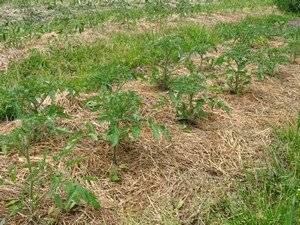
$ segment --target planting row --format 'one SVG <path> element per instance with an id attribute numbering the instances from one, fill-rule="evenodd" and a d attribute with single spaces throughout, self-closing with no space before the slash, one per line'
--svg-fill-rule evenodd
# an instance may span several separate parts
<path id="1" fill-rule="evenodd" d="M 160 26 L 171 15 L 176 14 L 184 17 L 185 15 L 201 12 L 208 12 L 222 8 L 233 10 L 245 7 L 256 7 L 259 5 L 267 6 L 271 4 L 272 0 L 263 2 L 256 0 L 256 2 L 250 3 L 246 0 L 240 1 L 233 0 L 229 4 L 225 1 L 216 2 L 208 1 L 204 1 L 200 4 L 189 0 L 172 1 L 150 0 L 148 1 L 56 1 L 43 1 L 39 2 L 33 1 L 16 1 L 11 3 L 9 7 L 12 7 L 17 13 L 14 14 L 6 12 L 5 7 L 3 7 L 3 16 L 0 20 L 0 41 L 8 47 L 17 47 L 26 46 L 26 41 L 36 39 L 41 37 L 43 33 L 47 33 L 54 32 L 65 36 L 77 32 L 81 33 L 87 29 L 91 28 L 108 21 L 123 23 L 125 28 L 134 28 L 137 19 L 146 17 L 151 21 L 155 20 Z M 7 4 L 4 0 L 3 5 Z"/>
<path id="2" fill-rule="evenodd" d="M 161 101 L 158 105 L 173 105 L 175 114 L 174 118 L 178 121 L 192 125 L 196 123 L 197 119 L 209 116 L 209 110 L 218 107 L 230 114 L 230 109 L 220 98 L 220 93 L 239 94 L 245 91 L 252 81 L 254 76 L 261 80 L 266 76 L 275 76 L 280 64 L 294 63 L 299 53 L 299 33 L 293 33 L 275 43 L 262 36 L 252 36 L 244 30 L 221 47 L 214 44 L 200 44 L 193 46 L 187 52 L 183 38 L 174 35 L 166 36 L 151 43 L 152 48 L 159 52 L 159 61 L 155 64 L 148 67 L 150 73 L 144 74 L 122 63 L 104 67 L 91 73 L 81 89 L 99 91 L 81 103 L 92 112 L 97 114 L 98 120 L 85 123 L 86 129 L 73 131 L 57 125 L 60 119 L 73 119 L 66 112 L 63 105 L 58 104 L 56 100 L 58 93 L 66 93 L 70 100 L 82 91 L 71 85 L 66 85 L 65 82 L 43 79 L 37 76 L 26 75 L 14 87 L 0 87 L 0 121 L 20 119 L 22 123 L 10 133 L 0 136 L 0 142 L 3 153 L 8 155 L 15 150 L 25 159 L 25 163 L 21 167 L 10 165 L 8 169 L 8 174 L 0 179 L 1 185 L 17 185 L 17 170 L 27 170 L 26 179 L 21 185 L 22 193 L 10 202 L 12 214 L 20 210 L 28 209 L 33 220 L 39 220 L 36 209 L 45 197 L 52 198 L 62 212 L 72 210 L 74 206 L 80 205 L 82 200 L 96 208 L 100 206 L 94 194 L 77 181 L 72 178 L 70 171 L 73 165 L 81 162 L 84 158 L 77 156 L 70 158 L 71 152 L 79 141 L 86 136 L 91 137 L 96 143 L 102 137 L 109 142 L 112 150 L 112 159 L 113 165 L 109 172 L 109 178 L 113 181 L 119 180 L 117 172 L 117 152 L 119 143 L 137 141 L 143 128 L 150 129 L 154 138 L 158 140 L 163 136 L 171 142 L 171 135 L 165 126 L 161 124 L 156 124 L 153 118 L 145 117 L 141 110 L 143 103 L 141 97 L 135 92 L 131 90 L 124 90 L 123 86 L 127 81 L 140 79 L 161 90 Z M 40 161 L 33 161 L 31 149 L 34 143 L 45 137 L 49 138 L 56 134 L 65 135 L 68 139 L 66 147 L 52 156 L 51 164 L 47 159 L 50 152 L 46 149 Z M 106 129 L 98 133 L 94 126 L 97 122 L 107 124 Z M 66 158 L 65 171 L 58 168 L 62 158 Z M 91 177 L 82 177 L 83 180 L 93 181 L 98 179 Z"/>

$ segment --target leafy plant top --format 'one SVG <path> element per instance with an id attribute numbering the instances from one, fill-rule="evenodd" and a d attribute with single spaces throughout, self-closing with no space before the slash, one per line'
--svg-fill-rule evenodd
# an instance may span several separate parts
<path id="1" fill-rule="evenodd" d="M 133 137 L 137 140 L 139 133 L 140 117 L 138 107 L 142 105 L 142 103 L 139 97 L 136 93 L 132 91 L 127 92 L 117 92 L 110 94 L 106 94 L 98 98 L 97 101 L 98 103 L 97 108 L 100 109 L 99 117 L 98 121 L 103 122 L 110 122 L 109 127 L 104 136 L 111 142 L 113 146 L 117 146 L 119 139 L 128 138 L 129 132 L 131 129 L 134 133 Z M 122 126 L 120 126 L 121 124 L 122 121 Z"/>
<path id="2" fill-rule="evenodd" d="M 140 117 L 139 109 L 142 105 L 142 102 L 139 96 L 133 91 L 129 91 L 123 92 L 110 92 L 106 93 L 101 96 L 94 97 L 89 100 L 88 105 L 92 107 L 95 110 L 99 110 L 98 119 L 99 122 L 107 122 L 108 126 L 107 130 L 102 135 L 112 144 L 113 152 L 113 161 L 116 165 L 116 149 L 121 139 L 122 140 L 128 141 L 132 140 L 136 141 L 139 137 L 142 125 L 147 125 L 150 127 L 153 134 L 155 138 L 159 139 L 161 133 L 165 133 L 167 137 L 171 137 L 163 125 L 157 125 L 152 122 L 152 119 L 148 118 L 149 119 L 145 120 Z"/>
<path id="3" fill-rule="evenodd" d="M 169 83 L 172 76 L 172 72 L 170 67 L 173 62 L 178 62 L 181 58 L 183 54 L 182 41 L 182 39 L 178 37 L 165 37 L 155 42 L 153 47 L 157 52 L 158 56 L 161 60 L 161 61 L 160 65 L 162 69 L 162 73 L 156 68 L 151 76 L 151 83 L 155 83 L 159 87 L 164 90 L 168 90 L 169 88 Z"/>
<path id="4" fill-rule="evenodd" d="M 19 84 L 11 88 L 0 87 L 0 120 L 12 120 L 16 118 L 20 118 L 24 115 L 28 113 L 38 113 L 42 107 L 46 107 L 44 104 L 48 98 L 51 102 L 45 105 L 53 105 L 56 98 L 57 91 L 62 91 L 68 88 L 70 93 L 73 93 L 74 90 L 60 82 L 53 81 L 40 79 L 33 77 L 28 77 L 20 82 Z"/>
<path id="5" fill-rule="evenodd" d="M 96 72 L 93 73 L 90 79 L 90 82 L 88 82 L 89 87 L 86 88 L 95 87 L 96 89 L 100 89 L 106 91 L 112 91 L 115 86 L 116 89 L 120 89 L 123 86 L 126 81 L 133 80 L 144 77 L 141 73 L 135 72 L 129 67 L 128 66 L 112 63 L 114 64 L 104 65 L 99 67 Z"/>
<path id="6" fill-rule="evenodd" d="M 270 47 L 269 45 L 265 45 L 256 51 L 253 55 L 253 61 L 256 62 L 257 66 L 257 70 L 253 70 L 259 79 L 262 79 L 264 75 L 269 75 L 273 76 L 276 71 L 277 71 L 280 64 L 285 64 L 289 62 L 287 61 L 290 61 L 287 56 L 287 52 L 292 54 L 292 59 L 290 60 L 294 60 L 294 54 L 297 54 L 294 50 L 290 53 L 290 48 L 288 48 L 292 46 L 284 47 L 285 46 L 279 47 Z M 291 47 L 295 47 L 297 46 L 293 46 Z"/>
<path id="7" fill-rule="evenodd" d="M 216 46 L 212 44 L 201 44 L 203 45 L 198 45 L 192 48 L 189 54 L 188 60 L 189 59 L 194 55 L 196 55 L 200 57 L 200 60 L 199 65 L 196 65 L 197 71 L 198 72 L 202 71 L 200 70 L 208 69 L 212 66 L 213 60 L 213 58 L 207 55 L 208 52 L 213 50 L 214 51 L 216 52 L 217 50 Z"/>
<path id="8" fill-rule="evenodd" d="M 225 64 L 225 69 L 224 73 L 226 81 L 225 83 L 228 87 L 231 92 L 235 94 L 242 92 L 245 88 L 245 86 L 251 83 L 251 72 L 246 67 L 252 62 L 252 58 L 253 52 L 252 48 L 245 44 L 238 44 L 233 46 L 232 46 L 225 50 L 223 54 L 217 59 L 215 63 L 216 65 Z"/>
<path id="9" fill-rule="evenodd" d="M 182 75 L 173 79 L 170 86 L 169 96 L 176 110 L 176 118 L 180 121 L 184 121 L 194 125 L 195 119 L 200 118 L 207 117 L 208 114 L 203 108 L 204 105 L 209 104 L 212 108 L 216 105 L 228 111 L 229 111 L 228 107 L 221 101 L 214 98 L 207 92 L 209 89 L 206 84 L 206 79 L 202 76 L 194 74 L 190 75 Z M 202 92 L 201 96 L 198 92 Z"/>

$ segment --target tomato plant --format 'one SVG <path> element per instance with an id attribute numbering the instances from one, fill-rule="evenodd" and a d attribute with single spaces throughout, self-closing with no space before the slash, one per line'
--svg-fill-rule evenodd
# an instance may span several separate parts
<path id="1" fill-rule="evenodd" d="M 208 104 L 213 108 L 216 105 L 228 111 L 230 110 L 223 102 L 212 97 L 208 92 L 209 89 L 206 84 L 206 80 L 204 76 L 201 76 L 196 74 L 188 75 L 183 75 L 179 76 L 173 79 L 170 86 L 169 96 L 176 110 L 176 118 L 180 121 L 184 121 L 193 125 L 196 119 L 206 117 L 208 116 L 208 114 L 203 107 Z M 199 96 L 199 92 L 203 92 L 200 94 Z"/>
<path id="2" fill-rule="evenodd" d="M 107 122 L 108 126 L 107 130 L 103 134 L 104 138 L 110 142 L 112 146 L 113 156 L 113 163 L 117 164 L 116 152 L 120 141 L 128 141 L 132 140 L 134 141 L 138 140 L 142 126 L 146 125 L 150 127 L 154 137 L 157 139 L 160 139 L 161 134 L 165 134 L 169 139 L 170 137 L 168 130 L 162 125 L 158 125 L 154 123 L 151 118 L 146 119 L 142 119 L 139 112 L 139 108 L 142 106 L 142 102 L 139 96 L 133 91 L 129 91 L 122 92 L 109 92 L 102 95 L 91 98 L 88 101 L 88 105 L 95 110 L 99 110 L 98 119 L 99 122 Z"/>
<path id="3" fill-rule="evenodd" d="M 199 65 L 197 65 L 197 72 L 201 72 L 199 71 L 204 70 L 211 68 L 213 65 L 213 57 L 211 57 L 207 54 L 208 52 L 213 51 L 217 52 L 217 49 L 215 45 L 211 44 L 201 44 L 203 45 L 198 45 L 192 48 L 189 54 L 188 58 L 190 58 L 194 55 L 198 56 L 200 60 Z"/>
<path id="4" fill-rule="evenodd" d="M 163 71 L 160 71 L 156 68 L 153 72 L 151 76 L 151 83 L 153 83 L 163 90 L 168 90 L 169 88 L 169 83 L 172 76 L 172 74 L 171 65 L 173 61 L 178 62 L 181 58 L 183 54 L 182 44 L 182 40 L 178 37 L 164 37 L 154 43 L 154 48 L 158 50 L 162 59 L 160 66 L 161 66 L 162 70 Z"/>
<path id="5" fill-rule="evenodd" d="M 24 115 L 29 113 L 34 114 L 38 113 L 42 108 L 48 105 L 55 105 L 56 93 L 59 91 L 69 90 L 69 93 L 74 94 L 74 90 L 69 86 L 63 84 L 62 82 L 54 81 L 32 77 L 28 77 L 15 86 L 10 88 L 0 87 L 0 120 L 12 120 L 18 118 L 20 118 Z M 45 102 L 47 99 L 51 100 L 47 103 Z"/>
<path id="6" fill-rule="evenodd" d="M 270 47 L 269 45 L 265 45 L 256 51 L 253 55 L 253 60 L 257 65 L 257 69 L 253 71 L 257 76 L 258 78 L 262 79 L 264 75 L 274 75 L 278 69 L 279 65 L 283 63 L 287 63 L 289 61 L 287 55 L 286 56 L 287 50 L 285 47 Z"/>
<path id="7" fill-rule="evenodd" d="M 246 68 L 252 61 L 252 56 L 253 52 L 252 48 L 245 44 L 237 44 L 226 49 L 222 55 L 216 60 L 216 65 L 225 64 L 225 68 L 224 73 L 226 80 L 224 84 L 228 86 L 231 93 L 237 94 L 243 91 L 247 85 L 251 83 L 251 72 Z"/>
<path id="8" fill-rule="evenodd" d="M 39 112 L 22 118 L 22 124 L 9 133 L 5 135 L 0 135 L 0 144 L 3 152 L 7 155 L 7 149 L 16 149 L 20 158 L 24 157 L 25 161 L 25 165 L 21 165 L 17 168 L 20 170 L 27 170 L 25 182 L 22 183 L 22 193 L 12 200 L 11 205 L 11 210 L 15 212 L 28 207 L 32 220 L 38 222 L 39 218 L 36 214 L 38 205 L 41 200 L 47 196 L 54 199 L 58 207 L 62 210 L 70 210 L 76 205 L 81 205 L 79 198 L 83 199 L 87 204 L 92 204 L 95 208 L 99 208 L 100 206 L 94 194 L 78 183 L 72 180 L 68 174 L 59 171 L 60 160 L 68 155 L 82 136 L 84 132 L 80 131 L 67 131 L 63 128 L 57 127 L 54 121 L 56 117 L 61 117 L 62 115 L 61 108 L 53 106 L 48 106 Z M 33 160 L 33 154 L 31 150 L 31 146 L 36 137 L 41 135 L 46 130 L 51 133 L 58 132 L 66 134 L 67 133 L 70 137 L 68 144 L 63 150 L 54 155 L 52 163 L 47 163 L 46 158 L 48 157 L 49 149 L 46 149 L 39 161 Z M 10 179 L 2 179 L 2 185 L 18 185 L 17 182 L 16 175 L 11 174 L 12 169 L 9 169 Z M 67 197 L 65 203 L 63 203 L 62 197 L 57 194 L 56 189 L 60 186 L 67 193 Z M 75 160 L 71 159 L 65 164 L 70 165 Z M 13 171 L 17 171 L 16 166 L 13 166 Z M 49 187 L 45 193 L 45 187 Z"/>

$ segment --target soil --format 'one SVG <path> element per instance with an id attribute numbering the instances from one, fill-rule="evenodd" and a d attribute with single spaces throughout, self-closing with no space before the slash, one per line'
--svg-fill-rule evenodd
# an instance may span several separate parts
<path id="1" fill-rule="evenodd" d="M 288 22 L 289 25 L 298 26 L 300 27 L 300 18 L 296 19 L 295 19 Z"/>

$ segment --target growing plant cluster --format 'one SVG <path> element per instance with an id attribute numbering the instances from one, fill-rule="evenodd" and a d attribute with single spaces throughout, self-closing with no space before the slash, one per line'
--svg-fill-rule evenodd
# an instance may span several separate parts
<path id="1" fill-rule="evenodd" d="M 9 157 L 11 150 L 16 149 L 20 157 L 24 157 L 25 161 L 21 166 L 12 164 L 8 166 L 8 173 L 6 177 L 1 177 L 0 180 L 1 185 L 18 185 L 17 173 L 21 170 L 27 170 L 26 178 L 20 187 L 22 190 L 19 195 L 7 200 L 9 208 L 9 216 L 28 208 L 33 221 L 38 221 L 37 209 L 45 197 L 54 199 L 60 211 L 69 211 L 77 205 L 81 204 L 81 198 L 87 205 L 92 204 L 94 208 L 99 208 L 100 206 L 94 194 L 79 183 L 72 179 L 70 174 L 59 170 L 60 160 L 68 155 L 83 135 L 83 131 L 73 131 L 57 126 L 56 122 L 58 118 L 66 119 L 71 117 L 64 112 L 64 107 L 56 103 L 55 99 L 58 92 L 67 90 L 73 95 L 73 91 L 70 87 L 61 83 L 33 78 L 34 77 L 30 77 L 20 82 L 18 86 L 11 88 L 2 88 L 0 97 L 1 107 L 1 121 L 19 119 L 22 123 L 9 133 L 4 135 L 0 135 L 0 145 L 3 153 Z M 40 161 L 33 160 L 33 154 L 32 150 L 33 144 L 43 138 L 49 138 L 55 134 L 59 134 L 68 136 L 69 140 L 66 147 L 60 152 L 53 156 L 53 163 L 48 163 L 49 148 L 46 148 Z M 68 160 L 66 164 L 67 170 L 77 161 L 76 157 Z M 49 188 L 45 191 L 45 187 Z"/>
<path id="2" fill-rule="evenodd" d="M 91 26 L 95 26 L 109 20 L 113 20 L 123 22 L 128 30 L 134 26 L 135 20 L 147 16 L 150 20 L 154 20 L 158 22 L 158 29 L 162 29 L 166 17 L 175 13 L 179 13 L 183 15 L 187 12 L 193 11 L 195 7 L 190 1 L 186 0 L 175 1 L 165 0 L 164 1 L 158 0 L 135 1 L 130 0 L 112 1 L 55 1 L 51 0 L 39 1 L 30 1 L 14 1 L 16 9 L 23 16 L 22 20 L 7 15 L 8 19 L 0 21 L 0 41 L 11 47 L 12 46 L 18 47 L 25 46 L 27 41 L 40 37 L 45 33 L 55 32 L 66 36 L 70 33 L 78 32 L 81 33 Z M 45 15 L 39 11 L 39 7 L 45 8 L 56 13 L 46 13 Z M 51 18 L 50 23 L 46 18 Z"/>
<path id="3" fill-rule="evenodd" d="M 279 8 L 281 8 L 287 11 L 298 12 L 300 11 L 300 1 L 298 0 L 275 0 L 275 2 Z"/>
<path id="4" fill-rule="evenodd" d="M 124 84 L 129 81 L 140 79 L 159 88 L 163 100 L 158 106 L 167 105 L 174 108 L 174 120 L 186 125 L 196 126 L 202 118 L 208 118 L 216 106 L 229 114 L 230 108 L 220 99 L 220 93 L 241 94 L 246 91 L 255 76 L 260 80 L 268 76 L 275 76 L 281 64 L 293 63 L 299 55 L 300 43 L 300 33 L 292 31 L 286 35 L 284 43 L 278 47 L 271 44 L 267 28 L 259 33 L 255 28 L 250 29 L 231 27 L 229 33 L 224 36 L 224 49 L 220 50 L 215 43 L 199 43 L 191 45 L 185 38 L 179 35 L 165 35 L 149 42 L 147 46 L 154 59 L 149 67 L 151 72 L 147 75 L 136 71 L 136 64 L 120 61 L 106 62 L 100 65 L 94 65 L 83 84 L 84 91 L 94 91 L 93 96 L 82 102 L 92 114 L 96 112 L 97 120 L 90 122 L 84 121 L 85 130 L 69 130 L 58 125 L 60 120 L 73 119 L 66 112 L 64 106 L 57 101 L 57 95 L 67 92 L 70 98 L 78 94 L 74 87 L 63 82 L 30 76 L 25 72 L 24 78 L 11 87 L 0 87 L 0 121 L 20 120 L 21 124 L 9 133 L 0 135 L 0 145 L 4 154 L 8 155 L 15 151 L 26 160 L 22 165 L 8 165 L 8 175 L 0 178 L 0 185 L 18 185 L 17 174 L 20 170 L 26 170 L 26 178 L 21 185 L 20 195 L 8 200 L 11 215 L 19 211 L 25 210 L 29 211 L 32 221 L 39 223 L 38 207 L 43 201 L 52 199 L 56 204 L 60 212 L 67 212 L 72 210 L 83 203 L 99 209 L 100 205 L 94 193 L 72 178 L 71 172 L 72 166 L 86 159 L 78 156 L 71 157 L 71 152 L 82 138 L 90 138 L 96 142 L 102 139 L 107 141 L 112 151 L 111 157 L 112 165 L 109 171 L 109 180 L 118 182 L 118 166 L 119 161 L 118 150 L 121 144 L 130 145 L 134 142 L 138 141 L 143 131 L 150 130 L 154 138 L 159 141 L 163 136 L 172 143 L 171 135 L 165 125 L 156 123 L 153 118 L 145 116 L 142 109 L 144 105 L 141 97 L 133 90 L 124 90 Z M 52 151 L 46 147 L 40 160 L 34 159 L 34 145 L 37 141 L 60 134 L 66 136 L 67 142 L 65 148 L 50 157 Z M 160 8 L 164 1 L 156 1 L 145 8 L 150 11 L 160 10 L 160 19 L 168 13 L 167 4 Z M 15 28 L 9 23 L 5 23 L 0 29 L 4 30 L 3 40 L 7 40 L 7 33 Z M 130 13 L 123 10 L 123 14 L 129 29 Z M 99 132 L 95 126 L 102 122 L 106 128 Z M 86 181 L 98 181 L 93 177 L 82 177 Z M 60 164 L 65 160 L 65 170 L 61 171 Z M 127 2 L 120 5 L 128 8 Z M 180 1 L 182 8 L 186 1 Z"/>

